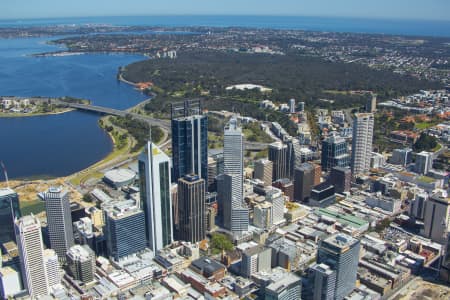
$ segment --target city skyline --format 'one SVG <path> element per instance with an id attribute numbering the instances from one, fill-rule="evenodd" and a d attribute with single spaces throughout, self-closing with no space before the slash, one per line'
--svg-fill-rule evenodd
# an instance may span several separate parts
<path id="1" fill-rule="evenodd" d="M 84 17 L 119 16 L 183 15 L 237 15 L 304 16 L 381 19 L 396 19 L 450 21 L 450 17 L 446 12 L 450 10 L 450 2 L 439 0 L 428 1 L 410 0 L 398 0 L 394 2 L 385 0 L 373 2 L 352 0 L 346 0 L 344 3 L 330 0 L 309 1 L 287 0 L 275 2 L 267 0 L 250 0 L 245 2 L 234 0 L 223 2 L 203 0 L 191 1 L 176 0 L 166 3 L 138 0 L 133 1 L 130 5 L 126 5 L 121 1 L 114 0 L 110 1 L 103 0 L 94 2 L 85 0 L 77 1 L 60 1 L 56 2 L 48 0 L 39 1 L 39 4 L 31 4 L 27 1 L 20 0 L 4 3 L 0 15 L 0 19 L 18 19 Z"/>

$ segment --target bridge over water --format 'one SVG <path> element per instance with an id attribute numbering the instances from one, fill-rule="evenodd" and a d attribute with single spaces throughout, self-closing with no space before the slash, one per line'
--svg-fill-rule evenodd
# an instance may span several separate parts
<path id="1" fill-rule="evenodd" d="M 101 114 L 117 116 L 124 117 L 128 115 L 135 119 L 143 121 L 148 123 L 151 125 L 160 127 L 169 133 L 171 129 L 170 120 L 165 120 L 153 118 L 124 110 L 120 110 L 116 109 L 93 105 L 66 102 L 58 100 L 53 102 L 56 104 L 60 104 L 79 110 L 93 112 Z M 268 147 L 268 143 L 262 143 L 244 141 L 245 150 L 256 151 L 264 150 Z M 169 139 L 163 143 L 164 148 L 169 146 L 171 140 Z"/>

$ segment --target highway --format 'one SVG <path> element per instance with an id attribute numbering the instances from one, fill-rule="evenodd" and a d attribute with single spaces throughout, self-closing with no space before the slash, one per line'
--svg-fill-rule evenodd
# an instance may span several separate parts
<path id="1" fill-rule="evenodd" d="M 121 110 L 99 106 L 82 104 L 76 103 L 65 102 L 58 100 L 53 100 L 53 103 L 67 106 L 71 108 L 102 114 L 124 117 L 128 115 L 135 119 L 143 121 L 153 126 L 157 126 L 159 127 L 168 133 L 171 129 L 170 121 L 166 120 L 153 118 L 146 116 Z M 244 146 L 245 150 L 254 151 L 260 151 L 266 149 L 270 143 L 265 143 L 251 142 L 245 141 Z M 164 141 L 160 146 L 161 148 L 165 149 L 170 148 L 171 144 L 171 139 L 169 138 Z"/>

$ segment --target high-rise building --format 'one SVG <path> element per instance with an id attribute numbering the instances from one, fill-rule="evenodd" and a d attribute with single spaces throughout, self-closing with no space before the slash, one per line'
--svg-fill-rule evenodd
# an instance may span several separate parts
<path id="1" fill-rule="evenodd" d="M 224 175 L 220 176 L 218 183 L 218 194 L 221 205 L 223 209 L 223 220 L 225 228 L 237 234 L 248 230 L 249 217 L 248 210 L 244 201 L 243 192 L 243 139 L 242 128 L 238 126 L 237 119 L 233 117 L 225 127 L 224 132 Z"/>
<path id="2" fill-rule="evenodd" d="M 321 182 L 321 177 L 322 169 L 320 165 L 316 164 L 312 164 L 313 166 L 313 184 L 314 186 L 320 184 Z"/>
<path id="3" fill-rule="evenodd" d="M 265 296 L 264 300 L 292 300 L 301 299 L 301 278 L 293 273 L 288 273 L 279 280 L 272 283 L 265 287 L 264 292 Z"/>
<path id="4" fill-rule="evenodd" d="M 413 218 L 414 219 L 423 220 L 424 218 L 425 208 L 425 204 L 428 199 L 428 193 L 424 192 L 420 192 L 415 195 L 414 199 L 410 202 L 409 216 Z"/>
<path id="5" fill-rule="evenodd" d="M 10 267 L 2 267 L 4 268 L 0 268 L 0 298 L 3 299 L 8 299 L 12 298 L 21 291 L 21 286 L 20 281 L 19 274 L 17 271 Z"/>
<path id="6" fill-rule="evenodd" d="M 141 208 L 144 210 L 148 244 L 151 250 L 155 252 L 172 243 L 173 237 L 173 230 L 172 226 L 173 222 L 172 213 L 171 188 L 170 161 L 169 157 L 152 142 L 148 142 L 144 150 L 139 157 L 140 191 Z"/>
<path id="7" fill-rule="evenodd" d="M 272 180 L 275 181 L 284 178 L 292 178 L 292 166 L 293 168 L 292 159 L 292 149 L 288 145 L 281 142 L 275 142 L 269 145 L 269 151 L 268 156 L 269 160 L 273 162 L 273 171 Z"/>
<path id="8" fill-rule="evenodd" d="M 51 248 L 57 253 L 60 262 L 65 262 L 65 256 L 68 250 L 74 243 L 69 195 L 67 191 L 62 189 L 62 187 L 51 187 L 43 194 L 45 203 L 49 236 Z"/>
<path id="9" fill-rule="evenodd" d="M 335 188 L 336 193 L 340 193 L 349 192 L 351 187 L 351 172 L 350 168 L 339 167 L 335 167 L 331 169 L 331 170 L 328 182 L 333 185 Z"/>
<path id="10" fill-rule="evenodd" d="M 49 294 L 49 286 L 44 258 L 43 240 L 41 230 L 41 225 L 38 219 L 34 215 L 29 215 L 16 220 L 15 224 L 16 238 L 20 256 L 22 280 L 25 287 L 32 298 L 36 298 L 40 296 L 44 296 Z"/>
<path id="11" fill-rule="evenodd" d="M 271 270 L 271 249 L 260 245 L 259 245 L 246 250 L 242 253 L 241 272 L 242 276 L 249 278 L 256 272 L 267 271 Z"/>
<path id="12" fill-rule="evenodd" d="M 343 138 L 336 135 L 331 135 L 331 136 L 322 141 L 321 165 L 323 170 L 328 172 L 332 168 L 337 166 L 340 167 L 348 167 L 350 164 L 350 156 L 348 150 L 347 142 Z"/>
<path id="13" fill-rule="evenodd" d="M 278 188 L 276 189 L 280 189 L 284 194 L 284 195 L 288 197 L 289 201 L 294 201 L 294 188 L 295 190 L 294 184 L 292 181 L 287 178 L 283 178 L 273 182 L 272 186 Z"/>
<path id="14" fill-rule="evenodd" d="M 397 165 L 400 165 L 405 166 L 411 163 L 412 161 L 412 149 L 410 148 L 405 148 L 403 149 L 394 149 L 392 153 L 392 157 L 390 159 L 390 163 Z"/>
<path id="15" fill-rule="evenodd" d="M 256 204 L 253 209 L 254 210 L 253 217 L 253 225 L 256 227 L 264 229 L 269 229 L 271 228 L 273 224 L 272 219 L 272 204 L 266 201 L 264 201 L 264 202 Z"/>
<path id="16" fill-rule="evenodd" d="M 21 217 L 18 195 L 11 189 L 7 188 L 3 189 L 0 189 L 0 244 L 2 244 L 11 241 L 15 241 L 14 220 Z"/>
<path id="17" fill-rule="evenodd" d="M 208 175 L 207 186 L 207 190 L 211 192 L 216 190 L 216 183 L 215 185 L 217 174 L 217 161 L 212 157 L 208 157 Z"/>
<path id="18" fill-rule="evenodd" d="M 284 212 L 285 204 L 284 197 L 281 191 L 277 189 L 271 189 L 273 190 L 269 190 L 266 194 L 266 201 L 272 204 L 272 223 L 276 225 L 277 225 L 284 222 L 285 221 L 284 216 Z"/>
<path id="19" fill-rule="evenodd" d="M 52 287 L 61 283 L 62 275 L 58 257 L 56 253 L 53 249 L 45 249 L 44 252 L 44 262 L 46 267 L 46 271 L 49 285 L 49 287 Z"/>
<path id="20" fill-rule="evenodd" d="M 313 164 L 309 163 L 304 163 L 295 169 L 294 192 L 294 197 L 295 201 L 307 202 L 310 196 L 312 189 L 314 185 L 314 168 Z"/>
<path id="21" fill-rule="evenodd" d="M 289 102 L 289 112 L 292 114 L 296 112 L 296 110 L 295 99 L 290 99 Z"/>
<path id="22" fill-rule="evenodd" d="M 421 152 L 416 154 L 415 161 L 415 171 L 419 174 L 426 174 L 432 169 L 433 161 L 433 153 L 424 151 Z"/>
<path id="23" fill-rule="evenodd" d="M 371 113 L 372 113 L 376 112 L 377 102 L 377 96 L 376 94 L 372 94 L 372 97 L 368 99 L 367 103 L 366 104 L 366 112 Z"/>
<path id="24" fill-rule="evenodd" d="M 182 178 L 178 180 L 178 200 L 179 222 L 179 230 L 176 236 L 180 240 L 195 243 L 205 239 L 206 235 L 206 212 L 205 193 L 206 195 L 205 186 L 205 180 L 196 175 L 186 175 Z"/>
<path id="25" fill-rule="evenodd" d="M 267 159 L 260 159 L 255 162 L 254 167 L 254 178 L 258 179 L 262 181 L 263 181 L 265 186 L 269 186 L 272 184 L 273 162 Z"/>
<path id="26" fill-rule="evenodd" d="M 298 105 L 298 111 L 303 112 L 305 108 L 305 102 L 299 102 Z"/>
<path id="27" fill-rule="evenodd" d="M 186 101 L 182 104 L 173 104 L 171 108 L 172 147 L 173 167 L 174 182 L 175 181 L 187 174 L 197 174 L 206 181 L 208 180 L 208 120 L 207 115 L 203 115 L 200 101 Z"/>
<path id="28" fill-rule="evenodd" d="M 67 257 L 67 268 L 70 275 L 76 280 L 86 283 L 92 282 L 96 278 L 94 277 L 95 271 L 95 255 L 93 251 L 86 245 L 75 245 L 68 250 Z"/>
<path id="29" fill-rule="evenodd" d="M 444 197 L 437 193 L 431 196 L 425 203 L 424 224 L 424 236 L 431 239 L 432 241 L 443 244 L 447 241 L 447 235 L 450 230 L 450 198 Z"/>
<path id="30" fill-rule="evenodd" d="M 324 300 L 335 299 L 336 276 L 336 272 L 330 268 L 330 266 L 323 264 L 317 264 L 311 267 L 313 292 L 313 300 Z"/>
<path id="31" fill-rule="evenodd" d="M 224 174 L 218 177 L 218 181 L 219 211 L 220 212 L 223 220 L 223 224 L 224 228 L 233 232 L 233 233 L 237 233 L 248 230 L 249 218 L 249 213 L 248 209 L 243 202 L 242 198 L 237 198 L 233 193 L 233 186 L 238 185 L 239 178 L 239 174 Z"/>
<path id="32" fill-rule="evenodd" d="M 370 168 L 370 161 L 372 154 L 373 131 L 374 129 L 374 117 L 372 113 L 356 113 L 353 120 L 352 150 L 351 163 L 352 171 L 352 175 L 355 176 L 368 172 Z"/>
<path id="33" fill-rule="evenodd" d="M 336 271 L 336 277 L 334 291 L 334 299 L 340 300 L 345 298 L 356 286 L 357 275 L 357 271 L 359 259 L 360 244 L 358 240 L 345 234 L 339 233 L 322 240 L 319 244 L 317 259 L 317 264 L 325 264 L 329 266 L 331 270 Z"/>
<path id="34" fill-rule="evenodd" d="M 146 232 L 145 215 L 143 211 L 139 209 L 133 200 L 128 200 L 124 201 L 115 201 L 104 206 L 105 214 L 105 229 L 108 255 L 117 261 L 124 257 L 137 253 L 145 249 L 147 245 Z"/>

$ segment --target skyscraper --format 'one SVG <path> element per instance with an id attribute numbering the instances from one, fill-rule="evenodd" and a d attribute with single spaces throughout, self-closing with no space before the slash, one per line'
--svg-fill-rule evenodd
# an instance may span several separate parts
<path id="1" fill-rule="evenodd" d="M 247 208 L 243 198 L 243 139 L 242 128 L 238 126 L 237 119 L 233 117 L 225 127 L 224 132 L 224 175 L 220 176 L 218 183 L 220 186 L 218 190 L 223 210 L 224 226 L 234 233 L 238 233 L 248 230 L 249 217 Z"/>
<path id="2" fill-rule="evenodd" d="M 295 169 L 294 192 L 294 198 L 296 201 L 305 202 L 309 199 L 314 182 L 314 168 L 313 164 L 309 163 L 304 163 Z"/>
<path id="3" fill-rule="evenodd" d="M 349 192 L 351 187 L 351 170 L 348 168 L 339 167 L 335 167 L 331 169 L 331 170 L 328 182 L 334 186 L 337 193 L 340 193 Z"/>
<path id="4" fill-rule="evenodd" d="M 341 137 L 335 135 L 331 135 L 331 136 L 325 139 L 322 143 L 321 166 L 324 171 L 328 171 L 332 168 L 337 166 L 340 167 L 348 167 L 350 164 L 350 156 L 348 152 L 347 142 Z"/>
<path id="5" fill-rule="evenodd" d="M 95 255 L 91 249 L 86 245 L 75 245 L 68 250 L 67 257 L 68 270 L 71 276 L 76 280 L 86 283 L 92 282 L 96 278 L 94 277 L 95 271 Z"/>
<path id="6" fill-rule="evenodd" d="M 0 244 L 2 244 L 11 241 L 15 241 L 15 237 L 14 222 L 15 218 L 20 218 L 21 215 L 18 196 L 12 189 L 6 188 L 4 189 L 0 189 Z"/>
<path id="7" fill-rule="evenodd" d="M 415 171 L 420 174 L 426 174 L 432 169 L 433 161 L 433 153 L 424 151 L 421 152 L 416 154 L 415 161 Z"/>
<path id="8" fill-rule="evenodd" d="M 260 159 L 255 162 L 254 167 L 254 178 L 258 179 L 263 181 L 265 186 L 269 186 L 272 184 L 273 162 L 269 160 L 265 159 Z"/>
<path id="9" fill-rule="evenodd" d="M 336 272 L 330 268 L 330 266 L 323 264 L 315 264 L 311 269 L 312 274 L 313 297 L 314 300 L 325 300 L 334 299 L 335 294 L 336 280 Z"/>
<path id="10" fill-rule="evenodd" d="M 149 247 L 155 252 L 172 243 L 173 237 L 173 228 L 171 192 L 170 160 L 168 156 L 154 144 L 152 142 L 148 142 L 144 150 L 141 154 L 139 158 L 140 190 L 141 206 L 144 210 L 146 227 L 146 233 Z"/>
<path id="11" fill-rule="evenodd" d="M 178 180 L 178 201 L 179 223 L 179 230 L 177 235 L 177 239 L 194 243 L 201 241 L 206 238 L 206 216 L 205 209 L 206 211 L 205 196 L 205 180 L 196 175 L 186 175 L 185 177 Z"/>
<path id="12" fill-rule="evenodd" d="M 360 244 L 358 240 L 345 234 L 339 233 L 326 238 L 319 243 L 317 259 L 317 264 L 327 264 L 336 274 L 334 293 L 334 299 L 340 300 L 345 298 L 355 287 L 357 278 L 357 271 L 359 259 Z"/>
<path id="13" fill-rule="evenodd" d="M 296 112 L 295 99 L 290 99 L 289 102 L 289 112 L 292 114 Z"/>
<path id="14" fill-rule="evenodd" d="M 443 244 L 447 241 L 447 235 L 450 230 L 450 198 L 444 197 L 437 193 L 432 195 L 429 199 L 425 201 L 424 224 L 424 236 L 431 239 L 433 241 L 438 243 Z"/>
<path id="15" fill-rule="evenodd" d="M 208 137 L 207 133 L 208 127 L 208 120 L 207 116 L 202 114 L 200 101 L 185 101 L 183 105 L 177 104 L 172 105 L 171 110 L 172 144 L 173 170 L 174 181 L 188 174 L 197 174 L 206 181 L 208 180 Z"/>
<path id="16" fill-rule="evenodd" d="M 48 281 L 49 287 L 53 287 L 54 286 L 61 283 L 62 276 L 61 275 L 61 269 L 59 263 L 58 257 L 56 253 L 53 249 L 45 249 L 44 252 L 44 262 L 45 264 Z"/>
<path id="17" fill-rule="evenodd" d="M 38 219 L 32 215 L 29 215 L 16 220 L 15 225 L 16 237 L 21 263 L 21 270 L 24 286 L 28 291 L 29 295 L 33 298 L 46 295 L 49 293 L 49 286 L 44 258 L 43 242 L 40 223 Z"/>
<path id="18" fill-rule="evenodd" d="M 356 113 L 353 120 L 352 150 L 351 162 L 352 172 L 353 176 L 355 176 L 368 172 L 370 168 L 370 161 L 372 154 L 373 131 L 374 127 L 374 117 L 372 113 Z"/>
<path id="19" fill-rule="evenodd" d="M 57 253 L 60 262 L 65 262 L 66 254 L 68 250 L 74 243 L 69 196 L 68 192 L 60 187 L 51 187 L 43 194 L 45 202 L 49 236 L 51 248 Z"/>
<path id="20" fill-rule="evenodd" d="M 275 142 L 269 145 L 269 151 L 268 155 L 269 159 L 273 164 L 273 173 L 272 180 L 274 181 L 285 178 L 291 178 L 291 168 L 292 166 L 290 149 L 287 144 L 280 142 Z"/>
<path id="21" fill-rule="evenodd" d="M 134 200 L 128 200 L 124 201 L 115 201 L 104 206 L 105 214 L 105 229 L 108 255 L 115 260 L 118 261 L 122 258 L 136 253 L 145 249 L 147 245 L 145 217 L 144 212 L 138 208 Z"/>
<path id="22" fill-rule="evenodd" d="M 370 98 L 367 100 L 366 107 L 366 112 L 370 113 L 374 113 L 376 111 L 377 101 L 377 96 L 376 94 L 372 94 Z"/>

